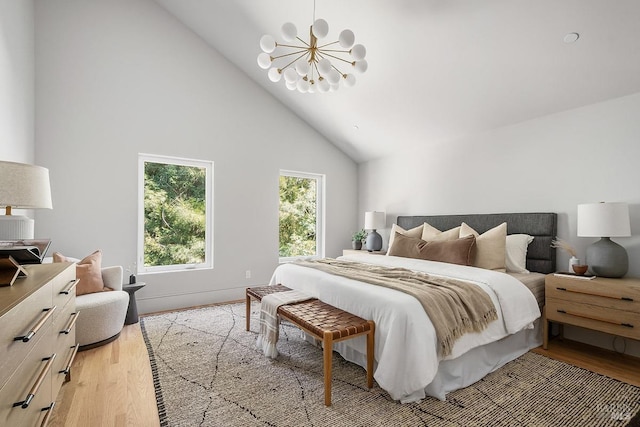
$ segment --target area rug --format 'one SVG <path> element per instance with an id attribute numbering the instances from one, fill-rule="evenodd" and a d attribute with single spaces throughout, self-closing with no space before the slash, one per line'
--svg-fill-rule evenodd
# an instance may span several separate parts
<path id="1" fill-rule="evenodd" d="M 332 407 L 324 407 L 323 358 L 322 350 L 305 341 L 297 327 L 282 322 L 278 347 L 280 354 L 276 360 L 268 359 L 255 348 L 259 305 L 252 306 L 252 331 L 245 331 L 245 304 L 229 304 L 144 317 L 140 321 L 153 372 L 160 418 L 162 426 L 268 426 L 272 427 L 333 426 L 337 427 L 372 426 L 615 426 L 636 425 L 640 408 L 640 388 L 533 353 L 526 354 L 469 387 L 449 394 L 446 401 L 428 398 L 419 403 L 401 404 L 390 399 L 389 395 L 376 385 L 370 390 L 366 388 L 366 372 L 360 367 L 346 361 L 334 352 Z"/>

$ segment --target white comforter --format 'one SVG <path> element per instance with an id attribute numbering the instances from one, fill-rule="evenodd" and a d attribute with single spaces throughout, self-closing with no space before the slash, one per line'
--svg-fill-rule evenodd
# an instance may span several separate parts
<path id="1" fill-rule="evenodd" d="M 437 355 L 435 329 L 418 300 L 407 294 L 390 289 L 328 274 L 318 270 L 290 264 L 282 264 L 275 270 L 270 284 L 282 284 L 290 288 L 303 291 L 330 304 L 376 323 L 375 346 L 376 367 L 374 377 L 380 387 L 386 390 L 392 398 L 404 402 L 419 400 L 425 397 L 425 388 L 435 378 L 440 360 Z M 489 294 L 498 311 L 498 320 L 491 323 L 483 332 L 467 334 L 457 341 L 451 354 L 445 359 L 455 359 L 473 348 L 495 341 L 532 326 L 532 322 L 540 316 L 540 310 L 531 292 L 520 282 L 507 274 L 471 267 L 391 256 L 369 255 L 365 253 L 340 257 L 342 259 L 398 267 L 403 267 L 440 276 L 446 276 L 471 281 L 479 286 Z M 345 359 L 359 363 L 366 352 L 366 343 L 362 336 L 354 339 L 336 343 L 336 349 Z"/>

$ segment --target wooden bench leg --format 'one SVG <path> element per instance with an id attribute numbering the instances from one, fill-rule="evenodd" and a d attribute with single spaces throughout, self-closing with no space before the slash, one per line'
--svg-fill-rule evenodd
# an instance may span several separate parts
<path id="1" fill-rule="evenodd" d="M 248 293 L 247 295 L 246 293 L 246 331 L 249 331 L 250 329 L 250 323 L 251 305 L 251 298 Z"/>
<path id="2" fill-rule="evenodd" d="M 373 377 L 374 355 L 374 350 L 375 328 L 375 323 L 369 319 L 370 330 L 367 334 L 367 387 L 372 389 L 373 385 Z"/>
<path id="3" fill-rule="evenodd" d="M 325 406 L 331 406 L 332 366 L 332 357 L 333 341 L 331 332 L 325 332 L 323 342 L 324 347 L 323 351 L 324 359 L 324 382 Z"/>

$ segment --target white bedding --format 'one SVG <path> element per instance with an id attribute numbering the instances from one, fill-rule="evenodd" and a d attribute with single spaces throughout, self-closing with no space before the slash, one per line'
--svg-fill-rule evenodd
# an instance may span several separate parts
<path id="1" fill-rule="evenodd" d="M 364 318 L 374 320 L 376 324 L 375 349 L 376 366 L 374 376 L 379 386 L 387 391 L 392 398 L 404 402 L 414 401 L 424 398 L 426 392 L 442 400 L 448 387 L 428 387 L 436 378 L 441 360 L 437 356 L 435 331 L 423 308 L 414 297 L 394 290 L 328 274 L 318 270 L 290 264 L 282 264 L 275 270 L 270 284 L 282 284 L 292 289 L 301 290 L 330 304 Z M 535 320 L 540 317 L 540 310 L 532 293 L 518 280 L 504 273 L 476 268 L 436 262 L 389 256 L 371 255 L 365 253 L 339 257 L 342 259 L 407 268 L 440 276 L 447 276 L 470 281 L 477 284 L 489 294 L 498 311 L 498 320 L 491 323 L 483 332 L 467 334 L 457 341 L 452 352 L 444 361 L 451 361 L 461 357 L 470 351 L 532 327 Z M 362 365 L 366 351 L 366 344 L 362 336 L 354 339 L 336 343 L 336 350 L 346 359 Z M 478 372 L 470 372 L 469 378 L 478 377 Z M 479 366 L 483 377 L 485 368 Z M 464 366 L 473 371 L 474 366 Z"/>

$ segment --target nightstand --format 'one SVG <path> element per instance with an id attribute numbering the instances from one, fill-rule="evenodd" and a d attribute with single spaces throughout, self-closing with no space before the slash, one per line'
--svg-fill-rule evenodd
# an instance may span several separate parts
<path id="1" fill-rule="evenodd" d="M 374 251 L 370 252 L 365 249 L 360 250 L 348 249 L 343 249 L 343 256 L 347 255 L 360 254 L 386 255 L 386 251 L 382 250 L 383 251 Z"/>
<path id="2" fill-rule="evenodd" d="M 632 339 L 640 340 L 640 278 L 629 278 L 615 279 L 599 277 L 591 280 L 548 274 L 545 279 L 545 305 L 543 315 L 543 348 L 547 350 L 549 322 L 572 325 Z"/>

